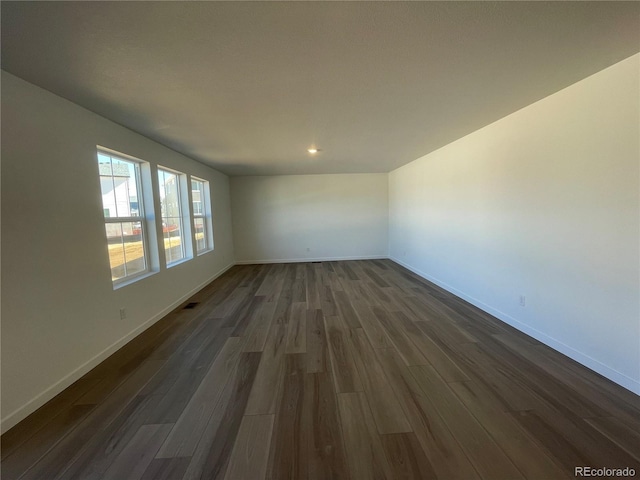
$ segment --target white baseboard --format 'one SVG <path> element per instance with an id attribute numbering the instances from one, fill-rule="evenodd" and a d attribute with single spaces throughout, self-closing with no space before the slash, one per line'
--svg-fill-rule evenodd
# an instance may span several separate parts
<path id="1" fill-rule="evenodd" d="M 4 433 L 53 398 L 130 341 L 139 335 L 196 293 L 236 264 L 232 263 L 219 271 L 207 280 L 166 307 L 149 319 L 90 359 L 86 362 L 33 398 L 24 405 L 9 414 L 1 420 L 0 431 Z"/>
<path id="2" fill-rule="evenodd" d="M 573 348 L 553 338 L 542 332 L 537 330 L 499 310 L 488 305 L 475 298 L 470 296 L 443 282 L 393 257 L 388 258 L 423 278 L 435 284 L 481 309 L 513 327 L 565 355 L 586 367 L 600 374 L 619 385 L 640 396 L 640 382 L 637 381 L 594 359 L 588 355 Z"/>
<path id="3" fill-rule="evenodd" d="M 236 264 L 239 265 L 262 264 L 281 263 L 306 263 L 328 261 L 337 261 L 360 260 L 367 260 L 388 259 L 389 257 L 385 255 L 381 255 L 379 256 L 359 256 L 337 257 L 325 257 L 303 258 L 275 259 L 267 259 L 249 260 L 237 261 Z"/>

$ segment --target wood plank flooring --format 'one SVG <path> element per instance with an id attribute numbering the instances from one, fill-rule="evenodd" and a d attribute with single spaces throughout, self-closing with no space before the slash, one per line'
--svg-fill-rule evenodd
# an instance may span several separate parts
<path id="1" fill-rule="evenodd" d="M 388 260 L 236 266 L 187 301 L 198 303 L 193 309 L 178 308 L 1 437 L 2 479 L 87 479 L 148 480 L 225 479 L 229 480 L 290 479 L 573 479 L 575 466 L 633 468 L 640 477 L 640 398 Z"/>

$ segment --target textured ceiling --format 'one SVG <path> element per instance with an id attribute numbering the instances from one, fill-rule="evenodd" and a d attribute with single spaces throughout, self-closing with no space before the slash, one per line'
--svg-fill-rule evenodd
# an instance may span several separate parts
<path id="1" fill-rule="evenodd" d="M 640 2 L 111 2 L 2 2 L 2 68 L 129 128 L 230 175 L 365 172 L 388 172 L 640 51 Z M 314 143 L 323 151 L 313 158 L 305 152 Z"/>

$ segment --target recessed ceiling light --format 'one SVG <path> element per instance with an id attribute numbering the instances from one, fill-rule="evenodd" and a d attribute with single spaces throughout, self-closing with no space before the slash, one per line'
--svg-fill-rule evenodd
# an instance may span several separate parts
<path id="1" fill-rule="evenodd" d="M 313 154 L 315 154 L 319 152 L 320 150 L 315 147 L 310 147 L 312 148 L 307 149 L 308 153 Z"/>

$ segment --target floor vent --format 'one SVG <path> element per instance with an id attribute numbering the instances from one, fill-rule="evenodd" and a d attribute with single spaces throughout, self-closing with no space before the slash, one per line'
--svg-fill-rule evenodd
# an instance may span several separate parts
<path id="1" fill-rule="evenodd" d="M 320 264 L 323 262 L 317 261 L 315 261 L 310 263 L 314 264 Z"/>
<path id="2" fill-rule="evenodd" d="M 182 308 L 185 309 L 192 309 L 196 307 L 199 303 L 200 302 L 192 302 L 187 304 Z"/>

